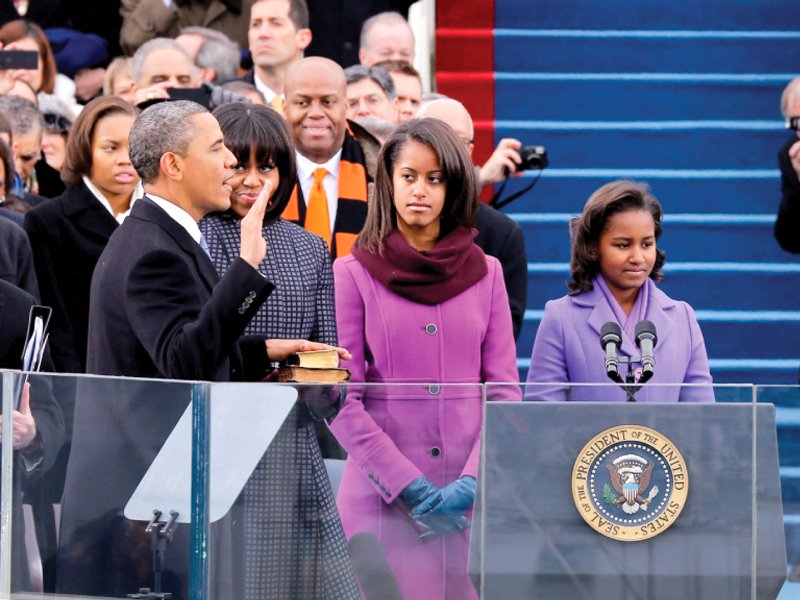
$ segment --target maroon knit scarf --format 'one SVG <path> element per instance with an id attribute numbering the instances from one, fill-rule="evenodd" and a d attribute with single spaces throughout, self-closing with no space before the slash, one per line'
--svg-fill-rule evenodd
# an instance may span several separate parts
<path id="1" fill-rule="evenodd" d="M 472 242 L 477 230 L 459 227 L 439 239 L 432 250 L 418 251 L 409 245 L 398 230 L 393 230 L 384 242 L 384 256 L 378 256 L 358 247 L 354 247 L 352 253 L 373 278 L 398 295 L 415 302 L 428 305 L 435 305 L 455 297 L 482 279 L 488 271 L 484 252 Z"/>

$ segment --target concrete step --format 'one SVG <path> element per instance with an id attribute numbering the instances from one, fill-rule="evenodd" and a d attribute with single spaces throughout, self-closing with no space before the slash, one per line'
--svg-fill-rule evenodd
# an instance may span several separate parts
<path id="1" fill-rule="evenodd" d="M 724 311 L 695 311 L 704 337 L 709 358 L 723 358 L 734 357 L 740 360 L 785 359 L 795 361 L 800 368 L 800 354 L 795 343 L 800 337 L 800 311 L 788 313 L 784 317 L 766 320 L 758 318 L 756 313 L 751 321 L 743 314 L 726 315 Z M 526 321 L 517 344 L 518 355 L 529 356 L 541 316 L 542 311 L 529 309 L 526 313 Z"/>
<path id="2" fill-rule="evenodd" d="M 687 301 L 695 310 L 753 311 L 770 312 L 799 310 L 796 296 L 800 286 L 800 265 L 762 265 L 751 263 L 747 271 L 743 265 L 714 265 L 717 269 L 709 270 L 701 263 L 666 263 L 664 280 L 657 285 L 672 298 Z M 547 301 L 567 294 L 566 284 L 570 279 L 567 263 L 550 265 L 546 269 L 538 268 L 537 264 L 531 263 L 528 278 L 528 293 L 527 308 L 541 311 Z M 748 283 L 743 288 L 743 281 Z"/>
<path id="3" fill-rule="evenodd" d="M 556 128 L 544 130 L 529 122 L 498 120 L 495 124 L 495 135 L 500 138 L 535 139 L 547 148 L 550 165 L 553 169 L 572 168 L 634 169 L 775 169 L 778 150 L 786 139 L 786 133 L 779 122 L 753 124 L 753 128 L 728 128 L 720 124 L 710 123 L 708 127 L 698 126 L 693 122 L 678 124 L 649 122 L 633 127 L 626 122 L 577 124 L 566 122 L 556 124 Z"/>
<path id="4" fill-rule="evenodd" d="M 776 146 L 771 156 L 775 161 L 772 169 L 753 171 L 738 170 L 710 171 L 659 169 L 644 170 L 632 169 L 571 169 L 549 168 L 543 171 L 534 188 L 502 209 L 507 213 L 538 213 L 559 212 L 580 213 L 586 201 L 593 192 L 604 184 L 620 177 L 647 182 L 660 202 L 666 214 L 699 212 L 740 214 L 745 213 L 774 214 L 781 198 Z M 524 177 L 510 180 L 502 196 L 507 197 L 529 185 L 539 171 L 528 171 Z M 526 133 L 521 139 L 526 145 L 545 145 L 545 133 Z"/>
<path id="5" fill-rule="evenodd" d="M 721 262 L 725 263 L 738 262 L 756 263 L 760 262 L 797 263 L 796 257 L 780 249 L 773 237 L 774 219 L 773 215 L 728 215 L 690 214 L 667 214 L 664 218 L 663 233 L 658 246 L 667 253 L 667 262 L 693 261 L 706 263 Z M 513 213 L 509 214 L 521 225 L 526 242 L 526 251 L 529 262 L 553 263 L 557 262 L 568 263 L 570 255 L 569 222 L 573 215 L 569 213 L 542 213 L 530 214 Z"/>
<path id="6" fill-rule="evenodd" d="M 750 75 L 636 74 L 612 73 L 587 74 L 561 73 L 517 72 L 518 73 L 495 73 L 495 118 L 499 120 L 646 121 L 661 120 L 746 119 L 780 119 L 779 101 L 782 90 L 794 74 L 772 75 L 754 74 Z"/>
<path id="7" fill-rule="evenodd" d="M 670 2 L 643 2 L 639 0 L 617 0 L 612 6 L 592 0 L 538 0 L 533 6 L 529 0 L 505 0 L 495 3 L 495 28 L 591 29 L 634 29 L 678 30 L 693 29 L 732 30 L 745 32 L 751 30 L 790 30 L 794 24 L 800 21 L 800 6 L 795 2 L 787 0 L 777 0 L 768 3 L 749 0 L 681 0 Z"/>
<path id="8" fill-rule="evenodd" d="M 800 32 L 679 31 L 570 30 L 524 29 L 494 30 L 495 71 L 502 73 L 531 72 L 652 73 L 794 73 L 800 60 Z"/>

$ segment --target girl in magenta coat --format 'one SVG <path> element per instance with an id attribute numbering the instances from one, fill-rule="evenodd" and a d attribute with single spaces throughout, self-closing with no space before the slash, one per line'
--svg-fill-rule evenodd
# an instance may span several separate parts
<path id="1" fill-rule="evenodd" d="M 353 382 L 384 383 L 388 386 L 351 386 L 343 408 L 330 427 L 349 455 L 336 499 L 347 537 L 366 531 L 378 538 L 405 599 L 477 598 L 467 573 L 469 525 L 478 467 L 482 406 L 480 382 L 517 382 L 515 347 L 502 270 L 497 260 L 487 256 L 472 242 L 476 203 L 474 175 L 468 153 L 447 124 L 431 119 L 420 119 L 400 126 L 383 148 L 379 161 L 374 201 L 370 204 L 366 225 L 355 244 L 353 254 L 334 263 L 337 322 L 341 341 L 354 357 L 342 365 L 352 370 Z M 503 390 L 503 399 L 519 399 L 517 385 Z"/>

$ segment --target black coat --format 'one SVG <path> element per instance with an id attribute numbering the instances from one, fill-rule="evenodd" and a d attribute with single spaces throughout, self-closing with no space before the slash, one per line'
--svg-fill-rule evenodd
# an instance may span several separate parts
<path id="1" fill-rule="evenodd" d="M 88 341 L 87 371 L 95 374 L 214 381 L 258 379 L 266 375 L 269 364 L 263 340 L 244 337 L 238 347 L 237 342 L 251 318 L 273 289 L 273 285 L 241 259 L 235 259 L 224 276 L 220 278 L 209 258 L 185 230 L 146 196 L 134 205 L 130 215 L 112 236 L 97 265 L 91 284 Z"/>
<path id="2" fill-rule="evenodd" d="M 35 298 L 39 298 L 39 289 L 37 284 L 32 252 L 29 240 L 23 229 L 10 219 L 3 217 L 0 221 L 0 279 L 8 282 L 22 289 Z"/>
<path id="3" fill-rule="evenodd" d="M 358 55 L 361 31 L 364 21 L 377 14 L 388 11 L 400 12 L 406 18 L 408 10 L 415 0 L 308 0 L 310 28 L 314 35 L 311 43 L 305 51 L 305 56 L 323 56 L 335 61 L 345 68 L 359 63 Z"/>
<path id="4" fill-rule="evenodd" d="M 781 185 L 782 197 L 774 230 L 775 236 L 781 247 L 788 252 L 800 253 L 800 181 L 796 172 L 792 166 L 788 152 L 793 143 L 800 142 L 797 137 L 793 137 L 780 150 L 778 156 L 781 175 Z"/>
<path id="5" fill-rule="evenodd" d="M 106 39 L 108 43 L 109 56 L 115 56 L 121 54 L 119 42 L 119 34 L 122 22 L 119 0 L 105 0 L 92 4 L 91 10 L 86 10 L 87 5 L 81 0 L 30 0 L 25 19 L 36 23 L 44 29 L 55 27 L 65 27 L 88 33 L 94 33 Z M 22 18 L 15 7 L 13 0 L 0 0 L 0 25 L 9 21 Z"/>
<path id="6" fill-rule="evenodd" d="M 263 338 L 243 338 L 237 343 L 246 325 L 272 290 L 272 284 L 239 258 L 220 279 L 212 263 L 188 233 L 147 197 L 137 202 L 125 222 L 114 232 L 101 256 L 92 281 L 90 301 L 87 370 L 95 374 L 197 380 L 261 379 L 269 365 Z M 109 379 L 87 379 L 80 382 L 75 413 L 73 444 L 63 499 L 57 592 L 122 597 L 152 583 L 151 558 L 143 523 L 129 521 L 122 516 L 124 506 L 190 400 L 192 386 L 180 383 Z M 186 598 L 187 543 L 188 527 L 181 527 L 168 555 L 164 590 L 174 592 L 174 599 Z"/>
<path id="7" fill-rule="evenodd" d="M 86 369 L 87 336 L 91 277 L 97 262 L 111 235 L 117 229 L 118 223 L 82 182 L 68 188 L 64 194 L 32 209 L 26 215 L 25 226 L 31 243 L 42 302 L 53 308 L 51 324 L 51 350 L 56 371 L 66 373 L 84 373 Z"/>
<path id="8" fill-rule="evenodd" d="M 518 339 L 523 322 L 527 299 L 527 260 L 523 234 L 519 225 L 512 219 L 501 212 L 480 202 L 476 225 L 478 232 L 475 242 L 486 254 L 497 258 L 501 263 L 510 306 L 515 340 Z"/>
<path id="9" fill-rule="evenodd" d="M 37 468 L 28 472 L 20 451 L 15 454 L 12 539 L 12 590 L 30 589 L 27 584 L 28 571 L 24 550 L 24 524 L 22 516 L 22 502 L 21 487 L 26 479 L 40 475 L 51 466 L 61 446 L 64 427 L 61 411 L 53 396 L 51 381 L 44 377 L 31 376 L 31 408 L 41 445 L 41 462 Z M 30 309 L 35 302 L 33 297 L 7 282 L 0 280 L 0 369 L 19 369 L 23 366 L 21 358 L 25 340 Z M 49 358 L 45 358 L 45 367 L 49 362 Z"/>

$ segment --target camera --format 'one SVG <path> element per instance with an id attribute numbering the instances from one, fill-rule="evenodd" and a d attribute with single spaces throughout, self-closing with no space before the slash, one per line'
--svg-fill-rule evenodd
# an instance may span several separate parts
<path id="1" fill-rule="evenodd" d="M 34 70 L 38 68 L 38 51 L 16 50 L 0 50 L 0 70 L 16 69 L 29 70 Z"/>
<path id="2" fill-rule="evenodd" d="M 543 146 L 524 146 L 518 151 L 521 158 L 521 163 L 515 166 L 517 172 L 527 170 L 540 170 L 546 168 L 549 164 L 546 148 Z"/>
<path id="3" fill-rule="evenodd" d="M 796 117 L 785 117 L 785 129 L 792 129 L 796 130 L 800 129 L 800 117 L 794 116 Z"/>

